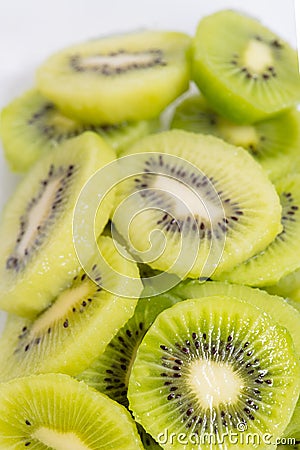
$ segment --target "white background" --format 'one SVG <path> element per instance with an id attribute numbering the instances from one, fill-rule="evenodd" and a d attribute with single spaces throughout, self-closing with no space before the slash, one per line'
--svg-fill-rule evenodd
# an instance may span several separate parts
<path id="1" fill-rule="evenodd" d="M 246 12 L 260 19 L 285 39 L 296 45 L 295 17 L 293 0 L 167 0 L 22 0 L 0 0 L 0 109 L 12 99 L 34 84 L 34 75 L 35 69 L 50 53 L 62 48 L 67 45 L 110 33 L 142 28 L 153 28 L 185 31 L 193 34 L 197 24 L 201 17 L 219 9 L 232 8 Z M 10 175 L 3 159 L 1 145 L 0 148 L 0 212 L 5 201 L 11 192 L 18 177 Z M 298 4 L 300 13 L 300 0 L 296 0 Z"/>

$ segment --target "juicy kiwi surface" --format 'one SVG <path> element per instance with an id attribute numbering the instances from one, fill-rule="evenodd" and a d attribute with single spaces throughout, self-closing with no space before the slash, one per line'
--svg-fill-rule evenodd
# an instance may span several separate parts
<path id="1" fill-rule="evenodd" d="M 74 247 L 72 230 L 74 209 L 81 190 L 92 175 L 100 168 L 115 159 L 114 151 L 96 134 L 88 132 L 68 142 L 43 157 L 28 173 L 19 185 L 4 209 L 0 225 L 0 307 L 6 311 L 23 316 L 32 317 L 47 307 L 60 290 L 67 286 L 70 279 L 80 268 Z M 107 222 L 112 206 L 112 194 L 101 203 L 97 216 L 95 233 L 99 235 Z M 79 219 L 85 216 L 85 211 L 79 211 Z"/>
<path id="2" fill-rule="evenodd" d="M 91 280 L 84 271 L 75 276 L 66 289 L 56 297 L 50 307 L 43 312 L 34 320 L 10 316 L 6 327 L 0 341 L 1 366 L 0 373 L 0 380 L 6 380 L 28 374 L 37 373 L 57 372 L 75 375 L 81 372 L 91 365 L 96 358 L 104 351 L 106 346 L 117 332 L 127 321 L 133 315 L 137 300 L 142 290 L 142 286 L 136 264 L 132 262 L 117 252 L 111 237 L 99 237 L 99 249 L 104 259 L 103 263 L 92 258 L 90 262 L 91 269 L 90 273 L 95 281 Z M 124 278 L 116 276 L 116 273 L 123 274 Z M 105 290 L 105 286 L 109 286 L 109 290 Z"/>
<path id="3" fill-rule="evenodd" d="M 130 378 L 128 394 L 130 406 L 137 421 L 166 449 L 215 449 L 233 449 L 237 446 L 227 438 L 230 432 L 238 433 L 238 448 L 249 448 L 249 444 L 243 440 L 243 432 L 256 433 L 257 441 L 251 443 L 251 448 L 267 449 L 276 447 L 276 439 L 281 436 L 291 417 L 299 391 L 299 359 L 295 352 L 292 341 L 286 330 L 275 324 L 273 319 L 256 307 L 233 297 L 220 296 L 182 301 L 162 312 L 156 319 L 139 347 Z M 272 435 L 271 443 L 264 443 L 262 437 L 266 433 Z M 208 434 L 214 441 L 206 441 Z"/>
<path id="4" fill-rule="evenodd" d="M 249 125 L 245 125 L 237 124 L 226 119 L 215 111 L 207 102 L 202 95 L 197 94 L 182 101 L 175 110 L 171 125 L 172 128 L 182 129 L 189 131 L 217 136 L 234 145 L 243 147 L 260 163 L 268 175 L 272 180 L 277 179 L 290 172 L 295 171 L 299 164 L 300 126 L 300 119 L 299 112 L 293 109 L 287 112 L 281 114 L 277 117 L 269 119 Z"/>
<path id="5" fill-rule="evenodd" d="M 41 157 L 44 153 L 66 141 L 79 135 L 86 131 L 92 131 L 102 136 L 115 151 L 118 155 L 128 146 L 141 137 L 159 128 L 158 121 L 141 121 L 132 123 L 124 122 L 117 124 L 84 124 L 77 120 L 73 120 L 62 114 L 56 106 L 35 90 L 30 90 L 4 108 L 1 114 L 0 123 L 0 131 L 6 159 L 11 169 L 17 172 L 26 172 L 35 161 Z"/>
<path id="6" fill-rule="evenodd" d="M 115 213 L 112 220 L 118 231 L 127 241 L 131 251 L 153 268 L 174 273 L 182 277 L 191 277 L 208 276 L 213 272 L 220 273 L 233 267 L 237 261 L 243 261 L 271 242 L 281 229 L 280 218 L 281 206 L 274 188 L 261 168 L 245 150 L 230 145 L 214 137 L 201 135 L 178 130 L 173 130 L 144 138 L 123 154 L 129 157 L 120 159 L 121 169 L 129 165 L 134 176 L 120 184 L 117 196 Z M 161 234 L 151 233 L 156 229 L 161 229 L 166 240 L 162 243 Z"/>
<path id="7" fill-rule="evenodd" d="M 145 31 L 94 40 L 68 48 L 50 57 L 39 69 L 37 73 L 37 85 L 41 93 L 58 105 L 66 114 L 89 123 L 117 123 L 125 120 L 134 121 L 156 117 L 167 105 L 183 92 L 188 89 L 190 73 L 189 51 L 191 40 L 187 35 L 175 32 Z"/>
<path id="8" fill-rule="evenodd" d="M 207 297 L 224 295 L 230 297 L 235 297 L 241 300 L 249 303 L 259 308 L 267 313 L 277 323 L 281 326 L 286 328 L 292 337 L 296 350 L 300 359 L 300 336 L 299 332 L 300 320 L 300 312 L 296 310 L 288 301 L 278 296 L 269 294 L 262 290 L 246 286 L 227 283 L 210 281 L 202 283 L 198 280 L 188 280 L 176 286 L 171 292 L 182 299 Z"/>
<path id="9" fill-rule="evenodd" d="M 273 285 L 283 277 L 291 273 L 300 268 L 299 250 L 300 228 L 300 174 L 295 174 L 286 177 L 276 182 L 276 188 L 279 195 L 282 207 L 282 216 L 281 220 L 283 229 L 275 238 L 266 249 L 246 261 L 231 271 L 221 274 L 220 279 L 227 280 L 231 282 L 255 286 L 262 286 Z"/>
<path id="10" fill-rule="evenodd" d="M 283 277 L 274 285 L 270 286 L 266 286 L 265 289 L 272 294 L 274 294 L 282 296 L 287 297 L 293 301 L 300 306 L 300 269 L 299 269 Z"/>
<path id="11" fill-rule="evenodd" d="M 128 407 L 127 391 L 131 368 L 135 358 L 137 350 L 145 334 L 159 313 L 179 301 L 180 297 L 162 296 L 147 298 L 141 298 L 138 302 L 134 314 L 108 345 L 104 353 L 85 371 L 77 377 L 91 386 L 104 393 L 114 400 Z"/>
<path id="12" fill-rule="evenodd" d="M 48 449 L 63 450 L 110 450 L 142 450 L 143 447 L 137 433 L 136 426 L 126 409 L 99 393 L 90 388 L 82 382 L 77 381 L 66 375 L 56 374 L 42 375 L 27 377 L 2 384 L 0 388 L 0 448 L 4 450 L 21 450 L 25 449 L 44 450 Z"/>
<path id="13" fill-rule="evenodd" d="M 264 26 L 258 21 L 250 17 L 234 11 L 225 10 L 206 17 L 199 23 L 193 46 L 193 77 L 201 91 L 207 98 L 212 106 L 225 117 L 239 123 L 252 123 L 277 114 L 291 107 L 300 100 L 300 83 L 297 57 L 297 53 L 290 45 Z"/>

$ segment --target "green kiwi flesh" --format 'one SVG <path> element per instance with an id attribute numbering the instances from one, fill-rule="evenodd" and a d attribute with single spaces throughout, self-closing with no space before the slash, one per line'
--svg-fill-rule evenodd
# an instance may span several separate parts
<path id="1" fill-rule="evenodd" d="M 138 348 L 145 334 L 159 313 L 179 301 L 179 297 L 174 297 L 161 295 L 156 297 L 146 298 L 141 298 L 138 302 L 134 314 L 108 345 L 104 353 L 86 370 L 77 377 L 101 392 L 128 408 L 127 389 L 132 365 Z"/>
<path id="2" fill-rule="evenodd" d="M 183 300 L 189 298 L 198 298 L 225 295 L 225 296 L 238 298 L 239 300 L 247 302 L 259 308 L 267 313 L 277 323 L 281 326 L 286 328 L 290 334 L 294 342 L 295 347 L 300 359 L 300 337 L 299 332 L 300 316 L 300 312 L 296 310 L 288 301 L 278 296 L 269 294 L 263 290 L 247 286 L 232 284 L 224 282 L 210 281 L 203 283 L 197 280 L 188 280 L 176 286 L 172 291 L 174 295 L 179 297 Z"/>
<path id="3" fill-rule="evenodd" d="M 143 450 L 134 422 L 125 408 L 96 391 L 66 375 L 56 374 L 47 374 L 28 377 L 1 384 L 0 389 L 0 449 L 7 450 L 21 450 L 25 449 L 44 450 L 48 449 L 63 450 L 116 450 Z"/>
<path id="4" fill-rule="evenodd" d="M 189 87 L 190 69 L 190 51 L 191 39 L 186 35 L 182 33 L 163 31 L 145 31 L 97 39 L 68 48 L 50 57 L 37 71 L 37 87 L 43 95 L 54 103 L 68 116 L 77 118 L 88 123 L 104 123 L 111 124 L 127 121 L 137 121 L 156 117 L 164 108 Z"/>
<path id="5" fill-rule="evenodd" d="M 164 449 L 181 449 L 183 440 L 186 449 L 236 448 L 236 443 L 230 443 L 226 437 L 230 431 L 237 433 L 239 444 L 238 448 L 250 448 L 243 440 L 243 430 L 247 429 L 247 434 L 256 433 L 259 441 L 251 442 L 251 448 L 267 449 L 276 447 L 276 439 L 281 436 L 289 422 L 295 406 L 300 387 L 299 380 L 299 359 L 295 352 L 292 341 L 286 330 L 275 324 L 273 319 L 256 307 L 245 302 L 241 302 L 233 297 L 220 296 L 182 301 L 164 311 L 158 316 L 144 338 L 138 350 L 130 378 L 128 394 L 130 406 L 135 418 L 158 443 L 163 444 Z M 262 437 L 266 432 L 273 436 L 271 444 L 263 443 Z M 205 433 L 213 436 L 215 440 L 214 445 L 204 440 Z M 210 383 L 213 376 L 216 383 Z M 226 441 L 220 444 L 222 437 Z"/>
<path id="6" fill-rule="evenodd" d="M 115 151 L 118 155 L 127 147 L 140 138 L 158 129 L 158 121 L 142 121 L 131 123 L 124 122 L 117 124 L 84 124 L 77 120 L 73 120 L 62 114 L 54 104 L 46 99 L 37 90 L 30 90 L 4 108 L 1 114 L 0 123 L 0 133 L 3 144 L 5 156 L 11 170 L 18 172 L 26 172 L 38 158 L 46 152 L 67 140 L 75 137 L 86 131 L 92 131 L 102 136 Z"/>
<path id="7" fill-rule="evenodd" d="M 198 94 L 187 98 L 181 102 L 175 110 L 171 125 L 171 128 L 183 129 L 187 131 L 213 135 L 223 139 L 231 144 L 245 148 L 261 165 L 271 179 L 275 180 L 298 168 L 299 158 L 300 132 L 300 116 L 298 111 L 293 109 L 279 115 L 279 116 L 249 125 L 245 125 L 237 124 L 225 118 L 212 109 L 202 95 Z"/>
<path id="8" fill-rule="evenodd" d="M 137 266 L 116 251 L 113 241 L 108 237 L 99 237 L 99 249 L 106 261 L 102 263 L 92 257 L 90 264 L 94 282 L 82 271 L 69 281 L 68 287 L 55 298 L 50 307 L 40 314 L 35 320 L 10 316 L 5 330 L 0 340 L 0 380 L 4 381 L 9 379 L 37 373 L 57 372 L 76 375 L 88 368 L 99 355 L 104 352 L 106 346 L 118 331 L 128 320 L 133 314 L 138 298 L 142 291 L 142 287 Z M 116 277 L 115 272 L 126 275 L 126 280 Z M 115 294 L 114 292 L 123 292 L 124 296 Z M 109 286 L 110 291 L 105 290 L 105 286 Z M 133 281 L 129 282 L 130 277 Z"/>
<path id="9" fill-rule="evenodd" d="M 292 174 L 282 179 L 277 181 L 275 185 L 282 205 L 282 218 L 281 218 L 283 229 L 269 246 L 261 252 L 255 255 L 229 272 L 223 273 L 219 278 L 223 280 L 227 280 L 234 283 L 244 284 L 254 286 L 263 286 L 274 285 L 282 278 L 300 268 L 299 250 L 300 228 L 300 174 Z"/>
<path id="10" fill-rule="evenodd" d="M 283 277 L 274 285 L 270 286 L 266 286 L 265 289 L 272 294 L 278 295 L 282 296 L 287 297 L 295 302 L 295 304 L 300 306 L 300 269 L 299 269 Z"/>
<path id="11" fill-rule="evenodd" d="M 126 157 L 130 156 L 130 169 L 139 175 L 121 184 L 116 196 L 116 206 L 126 204 L 119 213 L 116 208 L 112 220 L 117 230 L 131 246 L 129 252 L 138 254 L 141 259 L 153 268 L 170 272 L 182 277 L 191 277 L 208 276 L 213 272 L 219 274 L 251 255 L 266 247 L 282 229 L 280 222 L 281 208 L 278 196 L 273 186 L 261 168 L 245 150 L 230 145 L 215 137 L 196 134 L 180 130 L 171 130 L 156 135 L 145 137 L 124 153 Z M 165 233 L 166 245 L 163 252 L 160 251 L 160 241 L 152 231 L 159 228 Z M 146 259 L 151 235 L 151 249 L 153 258 Z M 120 164 L 126 165 L 126 158 L 120 160 Z M 191 255 L 195 255 L 194 261 Z"/>
<path id="12" fill-rule="evenodd" d="M 234 122 L 247 124 L 268 118 L 290 108 L 300 100 L 300 83 L 298 66 L 297 53 L 290 45 L 253 18 L 234 11 L 224 10 L 206 17 L 200 21 L 194 40 L 192 76 L 201 91 L 216 111 Z"/>
<path id="13" fill-rule="evenodd" d="M 8 202 L 1 217 L 0 230 L 0 307 L 7 312 L 27 317 L 33 317 L 47 307 L 60 290 L 64 288 L 80 268 L 73 244 L 73 214 L 77 199 L 84 185 L 97 170 L 115 159 L 114 151 L 95 133 L 88 132 L 65 143 L 60 147 L 45 155 L 25 176 Z M 101 204 L 97 216 L 95 233 L 100 235 L 108 220 L 112 207 L 113 196 L 109 195 Z"/>

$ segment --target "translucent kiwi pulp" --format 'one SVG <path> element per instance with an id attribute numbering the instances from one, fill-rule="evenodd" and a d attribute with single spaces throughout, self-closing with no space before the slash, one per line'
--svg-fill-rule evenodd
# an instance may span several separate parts
<path id="1" fill-rule="evenodd" d="M 0 307 L 6 311 L 19 315 L 32 317 L 47 307 L 49 303 L 80 269 L 73 242 L 73 211 L 81 190 L 90 177 L 100 168 L 115 159 L 114 151 L 96 134 L 88 132 L 65 143 L 42 158 L 26 175 L 5 207 L 0 224 Z M 102 203 L 98 211 L 95 232 L 99 235 L 106 224 L 112 207 L 113 196 L 111 193 Z"/>
<path id="2" fill-rule="evenodd" d="M 27 92 L 7 106 L 1 113 L 0 132 L 3 143 L 5 155 L 11 169 L 17 172 L 23 172 L 28 170 L 33 163 L 47 151 L 57 146 L 63 142 L 79 135 L 86 131 L 92 131 L 102 136 L 115 151 L 118 154 L 139 138 L 148 134 L 158 128 L 158 121 L 141 121 L 134 123 L 123 122 L 119 124 L 98 124 L 94 125 L 81 123 L 80 121 L 71 119 L 61 113 L 55 105 L 43 97 L 37 90 L 32 90 Z"/>
<path id="3" fill-rule="evenodd" d="M 124 408 L 103 395 L 66 375 L 56 374 L 42 375 L 27 377 L 2 384 L 0 388 L 0 449 L 7 450 L 21 450 L 25 449 L 44 450 L 48 449 L 63 450 L 142 450 L 143 448 L 134 423 L 128 412 Z"/>
<path id="4" fill-rule="evenodd" d="M 231 272 L 227 272 L 220 275 L 220 279 L 227 280 L 231 282 L 255 286 L 262 286 L 273 285 L 283 277 L 291 273 L 300 268 L 299 249 L 300 223 L 300 174 L 294 174 L 277 181 L 276 186 L 282 206 L 282 220 L 283 229 L 276 237 L 272 243 L 265 249 L 235 268 Z"/>
<path id="5" fill-rule="evenodd" d="M 213 272 L 220 273 L 235 265 L 237 261 L 244 261 L 249 254 L 254 254 L 257 248 L 263 249 L 276 235 L 281 229 L 279 199 L 274 188 L 260 167 L 246 151 L 228 144 L 214 137 L 199 135 L 179 130 L 173 130 L 144 138 L 123 154 L 126 158 L 120 159 L 121 169 L 129 165 L 135 176 L 120 184 L 116 202 L 117 207 L 112 220 L 117 230 L 127 241 L 130 251 L 153 268 L 170 272 L 182 277 L 191 277 L 208 276 Z M 151 233 L 158 228 L 164 233 L 165 241 L 161 243 L 161 234 Z"/>
<path id="6" fill-rule="evenodd" d="M 299 359 L 294 350 L 292 341 L 286 330 L 275 324 L 273 319 L 254 306 L 238 300 L 233 297 L 220 296 L 197 299 L 180 302 L 164 311 L 158 316 L 146 335 L 138 350 L 130 378 L 128 394 L 130 406 L 136 420 L 166 449 L 181 449 L 184 439 L 185 449 L 203 448 L 234 449 L 237 444 L 230 442 L 228 436 L 230 432 L 237 433 L 238 441 L 238 448 L 250 448 L 243 433 L 246 429 L 248 434 L 255 433 L 258 440 L 250 442 L 252 448 L 266 449 L 276 447 L 276 439 L 281 436 L 291 417 L 300 388 L 299 379 Z M 272 434 L 271 443 L 263 442 L 262 436 L 266 433 Z M 209 434 L 215 442 L 204 439 Z"/>
<path id="7" fill-rule="evenodd" d="M 299 164 L 300 126 L 300 118 L 298 110 L 292 110 L 281 114 L 277 117 L 269 119 L 250 125 L 243 125 L 237 124 L 226 119 L 211 108 L 202 95 L 198 94 L 188 98 L 181 102 L 176 109 L 172 120 L 171 127 L 199 133 L 217 136 L 234 145 L 240 146 L 248 150 L 253 157 L 260 163 L 268 175 L 272 180 L 277 179 L 285 175 L 289 172 L 294 171 Z"/>
<path id="8" fill-rule="evenodd" d="M 127 390 L 131 369 L 138 348 L 145 334 L 158 314 L 165 309 L 173 305 L 179 298 L 168 296 L 160 296 L 149 298 L 141 298 L 138 303 L 133 316 L 116 335 L 108 345 L 104 353 L 85 371 L 77 377 L 91 386 L 104 393 L 114 400 L 127 407 L 128 407 Z"/>
<path id="9" fill-rule="evenodd" d="M 300 99 L 300 83 L 297 56 L 297 52 L 279 37 L 256 20 L 250 17 L 234 11 L 224 10 L 206 17 L 200 21 L 194 40 L 193 51 L 193 77 L 201 91 L 217 111 L 225 117 L 237 123 L 252 123 L 277 114 L 295 105 Z"/>
<path id="10" fill-rule="evenodd" d="M 96 258 L 92 258 L 90 263 L 95 283 L 83 271 L 70 280 L 67 288 L 56 297 L 50 307 L 43 312 L 34 320 L 10 316 L 9 320 L 0 341 L 0 380 L 6 380 L 28 374 L 36 373 L 57 372 L 75 375 L 81 372 L 91 365 L 96 358 L 104 351 L 106 346 L 118 331 L 127 321 L 133 315 L 137 300 L 142 290 L 142 284 L 139 278 L 137 266 L 118 253 L 110 237 L 99 237 L 99 248 L 105 260 L 103 264 L 96 262 Z M 131 284 L 116 277 L 116 272 L 125 275 L 133 280 Z M 123 292 L 124 296 L 115 294 L 114 292 Z M 110 292 L 106 290 L 105 286 L 110 286 Z"/>
<path id="11" fill-rule="evenodd" d="M 134 33 L 98 39 L 70 47 L 50 57 L 39 69 L 37 73 L 37 85 L 40 92 L 59 106 L 62 111 L 85 122 L 92 123 L 118 123 L 124 121 L 133 121 L 152 118 L 156 117 L 167 105 L 188 88 L 189 84 L 190 70 L 189 52 L 191 40 L 187 35 L 175 32 L 152 31 Z"/>
<path id="12" fill-rule="evenodd" d="M 300 269 L 299 269 L 283 277 L 274 285 L 270 286 L 266 286 L 265 289 L 272 294 L 288 297 L 290 299 L 300 306 Z"/>

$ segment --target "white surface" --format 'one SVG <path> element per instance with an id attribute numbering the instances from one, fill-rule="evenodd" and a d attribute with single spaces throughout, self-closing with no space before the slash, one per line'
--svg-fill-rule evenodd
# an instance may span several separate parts
<path id="1" fill-rule="evenodd" d="M 0 0 L 0 55 L 1 59 L 0 78 L 0 109 L 12 99 L 34 84 L 34 76 L 35 68 L 51 53 L 68 45 L 102 35 L 142 28 L 171 29 L 189 32 L 192 35 L 200 18 L 216 10 L 227 8 L 238 9 L 259 18 L 268 26 L 294 45 L 296 45 L 296 40 L 294 0 L 252 0 L 248 2 L 241 0 L 120 0 L 53 0 L 49 1 L 33 0 Z M 0 147 L 0 211 L 12 190 L 17 178 L 9 173 L 2 155 L 2 150 Z"/>

